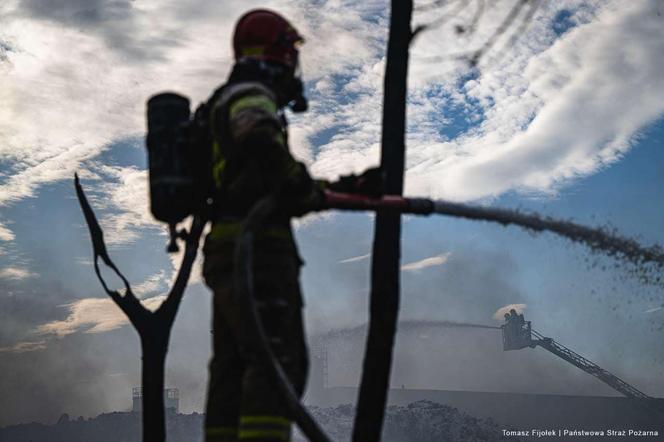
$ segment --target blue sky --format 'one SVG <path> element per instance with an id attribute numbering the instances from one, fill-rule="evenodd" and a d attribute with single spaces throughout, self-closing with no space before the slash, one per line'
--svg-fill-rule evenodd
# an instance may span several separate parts
<path id="1" fill-rule="evenodd" d="M 166 89 L 184 92 L 196 102 L 204 99 L 225 76 L 230 65 L 230 35 L 234 19 L 256 2 L 230 1 L 221 6 L 206 2 L 124 2 L 63 0 L 50 9 L 37 2 L 4 2 L 0 9 L 0 103 L 0 380 L 0 408 L 13 410 L 0 419 L 0 425 L 31 420 L 53 420 L 63 412 L 86 415 L 128 407 L 129 388 L 139 382 L 138 340 L 120 312 L 102 293 L 90 265 L 91 247 L 73 189 L 73 173 L 78 170 L 105 229 L 112 255 L 148 305 L 158 305 L 171 282 L 178 258 L 164 254 L 165 230 L 148 213 L 143 130 L 144 102 L 151 94 Z M 501 41 L 476 70 L 444 56 L 477 48 L 512 4 L 496 1 L 472 37 L 456 37 L 449 26 L 423 33 L 412 47 L 406 194 L 531 210 L 592 225 L 610 225 L 646 244 L 664 244 L 663 166 L 664 110 L 662 7 L 656 0 L 635 2 L 563 0 L 543 3 L 526 32 L 513 44 Z M 535 329 L 562 342 L 650 394 L 664 396 L 662 337 L 664 289 L 640 284 L 623 264 L 548 235 L 533 236 L 516 229 L 442 217 L 404 218 L 402 318 L 493 323 L 496 310 L 508 304 L 522 304 Z M 283 0 L 264 3 L 287 14 L 307 38 L 302 63 L 312 110 L 291 118 L 291 148 L 316 176 L 331 178 L 377 164 L 387 15 L 385 2 L 328 0 L 315 3 Z M 435 388 L 555 393 L 612 394 L 611 390 L 537 349 L 503 355 L 498 337 L 479 333 L 443 332 L 423 344 L 411 335 L 399 338 L 393 383 Z M 306 264 L 302 275 L 309 335 L 366 322 L 372 219 L 368 214 L 323 214 L 297 221 L 297 235 Z M 175 327 L 166 382 L 181 389 L 184 411 L 201 410 L 209 351 L 209 294 L 201 283 L 199 262 Z M 337 361 L 335 383 L 350 386 L 358 377 L 360 342 L 348 343 L 349 361 Z M 433 13 L 416 12 L 414 23 L 429 23 Z M 495 377 L 482 370 L 487 364 L 497 367 Z M 458 14 L 457 21 L 469 20 L 471 9 Z M 436 64 L 425 60 L 429 56 L 443 56 Z M 43 398 L 36 407 L 33 390 Z"/>

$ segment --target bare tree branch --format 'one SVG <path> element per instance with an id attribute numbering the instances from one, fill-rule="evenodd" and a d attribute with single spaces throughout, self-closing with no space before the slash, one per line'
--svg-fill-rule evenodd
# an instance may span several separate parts
<path id="1" fill-rule="evenodd" d="M 429 3 L 417 6 L 413 8 L 416 12 L 433 10 L 435 9 L 444 8 L 449 6 L 455 3 L 463 2 L 467 0 L 436 0 L 436 1 Z"/>
<path id="2" fill-rule="evenodd" d="M 437 63 L 445 61 L 453 60 L 466 62 L 471 67 L 476 67 L 482 59 L 505 33 L 510 29 L 527 4 L 530 3 L 530 7 L 521 22 L 517 30 L 510 36 L 509 45 L 513 44 L 516 39 L 525 31 L 536 11 L 539 6 L 539 0 L 517 0 L 503 20 L 492 34 L 478 49 L 471 51 L 438 56 L 422 57 L 417 58 L 419 62 L 430 63 Z M 456 32 L 469 34 L 475 32 L 478 24 L 485 11 L 485 0 L 480 0 L 479 4 L 468 28 L 457 27 Z M 427 30 L 426 26 L 423 30 Z"/>
<path id="3" fill-rule="evenodd" d="M 517 0 L 513 7 L 498 28 L 494 32 L 490 38 L 486 41 L 484 45 L 477 50 L 473 52 L 470 61 L 471 66 L 476 66 L 484 54 L 492 48 L 498 40 L 509 28 L 525 6 L 530 0 Z"/>
<path id="4" fill-rule="evenodd" d="M 497 59 L 508 50 L 511 46 L 512 48 L 520 36 L 522 36 L 526 32 L 532 21 L 532 19 L 539 8 L 541 4 L 541 0 L 530 0 L 530 5 L 527 11 L 516 30 L 512 34 L 509 39 L 501 48 L 498 52 L 493 58 Z M 491 64 L 490 62 L 487 64 Z"/>
<path id="5" fill-rule="evenodd" d="M 483 15 L 486 8 L 486 0 L 477 0 L 477 7 L 475 13 L 471 22 L 466 28 L 465 33 L 468 36 L 474 34 L 478 26 L 480 20 Z"/>
<path id="6" fill-rule="evenodd" d="M 417 29 L 421 29 L 419 32 L 426 30 L 432 30 L 441 27 L 451 19 L 455 17 L 467 7 L 471 3 L 466 1 L 456 1 L 457 7 L 453 9 L 447 13 L 427 24 L 418 26 Z"/>
<path id="7" fill-rule="evenodd" d="M 127 316 L 139 335 L 141 341 L 142 357 L 143 429 L 143 440 L 151 442 L 165 442 L 164 389 L 164 369 L 171 329 L 196 257 L 199 242 L 206 220 L 198 215 L 194 217 L 190 231 L 186 238 L 186 246 L 180 269 L 173 287 L 167 298 L 154 313 L 145 308 L 134 294 L 129 283 L 113 262 L 107 252 L 102 230 L 80 184 L 78 176 L 75 174 L 75 185 L 77 196 L 88 226 L 93 244 L 94 264 L 95 271 L 105 291 Z M 101 274 L 98 263 L 99 258 L 118 275 L 125 285 L 125 292 L 122 296 L 118 291 L 109 289 Z"/>

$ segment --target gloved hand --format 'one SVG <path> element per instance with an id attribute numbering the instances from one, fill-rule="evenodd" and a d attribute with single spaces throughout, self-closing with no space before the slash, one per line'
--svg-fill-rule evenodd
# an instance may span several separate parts
<path id="1" fill-rule="evenodd" d="M 323 191 L 325 182 L 313 180 L 309 174 L 303 163 L 297 163 L 299 168 L 299 173 L 293 174 L 290 178 L 285 181 L 281 191 L 281 197 L 282 203 L 288 212 L 293 216 L 302 216 L 312 211 L 320 210 L 324 200 L 324 195 Z"/>
<path id="2" fill-rule="evenodd" d="M 327 188 L 333 191 L 345 193 L 359 194 L 377 198 L 381 196 L 385 193 L 384 188 L 384 173 L 380 167 L 368 169 L 358 176 L 353 174 L 342 176 L 336 181 L 329 184 Z"/>

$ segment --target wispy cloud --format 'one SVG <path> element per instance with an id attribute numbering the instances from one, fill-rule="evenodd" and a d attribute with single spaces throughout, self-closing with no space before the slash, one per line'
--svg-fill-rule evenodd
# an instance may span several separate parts
<path id="1" fill-rule="evenodd" d="M 447 253 L 430 257 L 421 260 L 401 265 L 401 271 L 418 271 L 429 267 L 442 265 L 446 262 L 451 254 L 450 252 Z M 371 257 L 371 253 L 345 259 L 338 262 L 341 264 L 352 263 L 366 260 Z"/>
<path id="2" fill-rule="evenodd" d="M 405 264 L 401 266 L 401 270 L 404 271 L 416 272 L 426 268 L 443 265 L 449 258 L 452 252 L 447 252 L 447 253 L 435 256 L 430 257 L 417 261 Z"/>
<path id="3" fill-rule="evenodd" d="M 349 258 L 339 261 L 339 263 L 349 263 L 361 261 L 367 259 L 371 256 L 371 252 L 367 254 Z"/>
<path id="4" fill-rule="evenodd" d="M 45 349 L 47 345 L 45 340 L 40 340 L 38 341 L 27 341 L 18 343 L 12 346 L 0 347 L 0 353 L 22 353 L 35 351 Z"/>
<path id="5" fill-rule="evenodd" d="M 35 274 L 29 270 L 25 268 L 21 267 L 7 267 L 0 270 L 0 279 L 21 280 L 29 278 L 35 276 Z"/>
<path id="6" fill-rule="evenodd" d="M 104 177 L 104 181 L 100 185 L 105 198 L 98 201 L 98 205 L 110 211 L 109 215 L 102 218 L 100 222 L 106 234 L 106 240 L 109 245 L 126 244 L 137 240 L 146 227 L 157 229 L 165 233 L 164 225 L 153 218 L 150 212 L 148 198 L 148 175 L 146 170 L 140 170 L 134 167 L 113 167 L 94 163 L 93 168 Z"/>
<path id="7" fill-rule="evenodd" d="M 3 224 L 0 221 L 0 241 L 10 241 L 14 240 L 15 236 L 13 232 Z"/>
<path id="8" fill-rule="evenodd" d="M 37 333 L 43 335 L 53 335 L 61 337 L 80 331 L 87 333 L 100 333 L 110 331 L 118 328 L 129 323 L 127 317 L 115 304 L 110 298 L 86 298 L 63 306 L 70 312 L 64 320 L 53 321 L 42 325 L 37 328 Z M 165 295 L 158 295 L 141 301 L 148 309 L 155 310 L 165 299 Z"/>
<path id="9" fill-rule="evenodd" d="M 167 281 L 166 272 L 163 270 L 152 275 L 142 282 L 138 284 L 132 286 L 133 292 L 138 296 L 142 296 L 148 294 L 153 293 L 162 289 Z"/>
<path id="10" fill-rule="evenodd" d="M 89 257 L 78 257 L 73 261 L 80 265 L 85 266 L 93 266 L 93 262 L 91 258 Z"/>

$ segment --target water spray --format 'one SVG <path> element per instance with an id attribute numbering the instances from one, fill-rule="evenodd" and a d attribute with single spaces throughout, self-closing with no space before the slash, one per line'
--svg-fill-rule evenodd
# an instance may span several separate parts
<path id="1" fill-rule="evenodd" d="M 441 320 L 403 320 L 398 323 L 398 331 L 405 332 L 422 329 L 441 328 L 473 328 L 484 329 L 501 330 L 501 327 L 489 325 L 464 322 Z M 351 336 L 355 336 L 361 333 L 366 333 L 368 324 L 364 323 L 356 326 L 345 328 L 333 329 L 319 336 L 318 339 L 323 340 L 337 339 Z"/>

